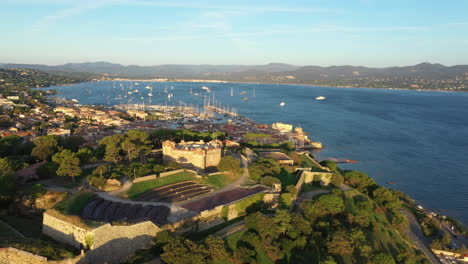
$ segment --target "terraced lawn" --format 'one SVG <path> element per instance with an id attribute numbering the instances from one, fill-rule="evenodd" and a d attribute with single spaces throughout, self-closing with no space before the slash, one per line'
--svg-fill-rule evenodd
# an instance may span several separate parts
<path id="1" fill-rule="evenodd" d="M 232 175 L 227 175 L 220 173 L 221 174 L 217 174 L 209 176 L 208 176 L 204 182 L 206 184 L 212 185 L 216 190 L 220 189 L 228 185 L 237 180 L 240 176 Z"/>
<path id="2" fill-rule="evenodd" d="M 127 197 L 131 199 L 135 199 L 142 194 L 150 190 L 158 188 L 167 185 L 190 180 L 195 180 L 195 174 L 190 172 L 181 172 L 176 174 L 160 178 L 153 180 L 135 183 L 131 187 L 126 193 Z"/>

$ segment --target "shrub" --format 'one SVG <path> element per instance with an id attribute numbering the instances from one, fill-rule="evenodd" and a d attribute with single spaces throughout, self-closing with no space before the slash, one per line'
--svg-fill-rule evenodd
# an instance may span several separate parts
<path id="1" fill-rule="evenodd" d="M 290 207 L 292 204 L 292 200 L 291 193 L 282 193 L 280 196 L 279 201 L 282 207 L 285 208 L 290 208 Z"/>
<path id="2" fill-rule="evenodd" d="M 58 168 L 58 165 L 54 163 L 50 162 L 48 162 L 41 165 L 37 168 L 36 173 L 40 178 L 49 178 L 57 176 L 56 172 Z"/>
<path id="3" fill-rule="evenodd" d="M 266 176 L 266 177 L 261 178 L 260 183 L 264 185 L 272 187 L 275 184 L 279 184 L 282 182 L 277 178 L 275 178 L 270 176 Z"/>
<path id="4" fill-rule="evenodd" d="M 31 198 L 34 200 L 43 196 L 46 192 L 47 191 L 42 184 L 34 184 L 31 189 Z"/>

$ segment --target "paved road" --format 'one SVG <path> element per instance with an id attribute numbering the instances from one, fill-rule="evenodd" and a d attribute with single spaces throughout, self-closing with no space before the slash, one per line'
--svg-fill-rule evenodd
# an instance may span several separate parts
<path id="1" fill-rule="evenodd" d="M 429 249 L 428 245 L 430 245 L 430 239 L 424 236 L 418 221 L 414 215 L 406 209 L 402 209 L 402 212 L 405 214 L 409 221 L 409 228 L 406 233 L 414 242 L 419 249 L 424 253 L 431 263 L 435 264 L 439 264 L 441 263 L 431 250 Z"/>

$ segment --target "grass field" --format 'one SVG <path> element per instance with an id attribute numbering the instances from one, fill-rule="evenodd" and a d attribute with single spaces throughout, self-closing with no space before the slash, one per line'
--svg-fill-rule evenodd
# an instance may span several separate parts
<path id="1" fill-rule="evenodd" d="M 239 178 L 239 176 L 235 175 L 228 175 L 220 173 L 221 174 L 217 174 L 209 176 L 208 176 L 204 182 L 205 184 L 212 185 L 216 190 L 219 189 L 220 189 L 233 182 Z"/>
<path id="2" fill-rule="evenodd" d="M 64 214 L 69 215 L 79 215 L 84 207 L 87 203 L 94 195 L 93 193 L 87 192 L 81 192 L 83 193 L 78 193 L 70 195 L 66 197 L 53 208 Z"/>
<path id="3" fill-rule="evenodd" d="M 129 198 L 133 199 L 150 190 L 161 187 L 166 185 L 184 181 L 196 179 L 194 173 L 188 172 L 181 172 L 176 174 L 175 174 L 154 180 L 146 181 L 142 182 L 134 183 L 131 187 L 126 193 Z"/>
<path id="4" fill-rule="evenodd" d="M 302 154 L 300 156 L 302 160 L 302 166 L 307 167 L 311 167 L 312 169 L 312 171 L 321 172 L 326 172 L 326 170 L 323 170 L 317 163 L 313 161 L 309 158 L 306 156 Z"/>

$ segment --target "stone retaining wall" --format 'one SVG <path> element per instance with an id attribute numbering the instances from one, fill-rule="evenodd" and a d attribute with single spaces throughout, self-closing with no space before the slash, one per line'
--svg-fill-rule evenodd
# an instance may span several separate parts
<path id="1" fill-rule="evenodd" d="M 83 228 L 77 226 L 65 221 L 48 214 L 47 212 L 44 212 L 43 217 L 43 228 L 42 233 L 50 237 L 59 242 L 73 246 L 79 249 L 86 245 L 86 235 L 90 232 Z"/>
<path id="2" fill-rule="evenodd" d="M 147 221 L 132 225 L 124 226 L 114 226 L 107 224 L 91 230 L 87 230 L 69 223 L 50 215 L 45 212 L 43 223 L 43 233 L 60 242 L 71 245 L 77 248 L 81 248 L 86 246 L 90 246 L 92 250 L 88 251 L 86 255 L 76 263 L 84 264 L 91 263 L 120 263 L 126 260 L 128 257 L 133 255 L 136 250 L 151 246 L 153 239 L 160 230 L 160 228 L 150 221 Z M 17 262 L 20 263 L 28 263 L 26 262 Z M 88 241 L 85 240 L 88 236 Z"/>
<path id="3" fill-rule="evenodd" d="M 136 178 L 137 179 L 133 180 L 133 183 L 143 182 L 144 181 L 155 180 L 157 179 L 157 175 L 155 174 L 151 175 L 150 175 L 142 177 Z"/>
<path id="4" fill-rule="evenodd" d="M 10 247 L 6 248 L 0 248 L 0 264 L 14 264 L 18 263 L 39 264 L 47 264 L 47 258 L 14 248 Z"/>
<path id="5" fill-rule="evenodd" d="M 45 257 L 38 255 L 33 254 L 25 251 L 10 247 L 5 248 L 0 248 L 0 264 L 58 264 L 73 264 L 78 263 L 83 256 L 79 255 L 73 258 L 56 261 L 50 261 Z"/>
<path id="6" fill-rule="evenodd" d="M 184 172 L 190 172 L 195 174 L 196 176 L 197 174 L 197 172 L 193 170 L 187 169 L 180 169 L 172 171 L 171 171 L 160 173 L 159 177 L 164 177 L 179 173 Z"/>

